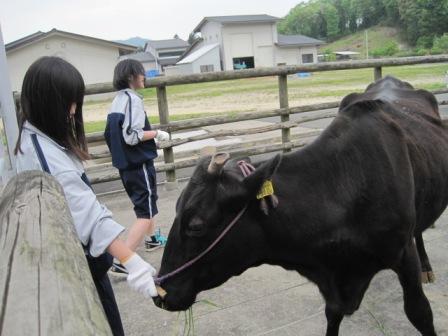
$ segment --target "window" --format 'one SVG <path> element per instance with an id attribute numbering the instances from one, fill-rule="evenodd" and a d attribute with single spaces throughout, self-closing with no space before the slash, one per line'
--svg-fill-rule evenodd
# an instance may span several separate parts
<path id="1" fill-rule="evenodd" d="M 185 52 L 181 50 L 182 51 L 177 51 L 163 52 L 159 52 L 158 56 L 161 58 L 166 57 L 173 57 L 180 56 Z"/>
<path id="2" fill-rule="evenodd" d="M 313 63 L 314 61 L 313 54 L 302 54 L 302 63 Z"/>
<path id="3" fill-rule="evenodd" d="M 200 67 L 200 71 L 201 73 L 210 72 L 214 72 L 214 65 L 212 64 L 210 65 L 201 65 Z"/>
<path id="4" fill-rule="evenodd" d="M 254 58 L 255 57 L 240 57 L 238 58 L 233 58 L 233 66 L 234 70 L 248 69 L 253 68 L 255 67 Z"/>

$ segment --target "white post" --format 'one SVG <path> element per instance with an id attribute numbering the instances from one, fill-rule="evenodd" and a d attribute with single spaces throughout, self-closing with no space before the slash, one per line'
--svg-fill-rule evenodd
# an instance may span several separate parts
<path id="1" fill-rule="evenodd" d="M 7 65 L 6 54 L 2 33 L 0 24 L 0 188 L 4 186 L 10 178 L 15 174 L 15 163 L 14 148 L 18 135 L 18 126 L 16 113 Z"/>
<path id="2" fill-rule="evenodd" d="M 365 37 L 366 53 L 366 59 L 369 59 L 369 53 L 368 38 L 368 31 L 366 28 L 365 33 Z"/>

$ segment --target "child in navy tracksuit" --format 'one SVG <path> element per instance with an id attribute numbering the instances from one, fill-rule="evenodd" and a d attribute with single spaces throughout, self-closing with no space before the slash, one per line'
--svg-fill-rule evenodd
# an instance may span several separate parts
<path id="1" fill-rule="evenodd" d="M 160 130 L 152 130 L 144 109 L 142 97 L 135 90 L 144 88 L 145 72 L 141 63 L 131 59 L 127 59 L 118 63 L 114 71 L 113 85 L 119 91 L 112 104 L 107 120 L 105 134 L 106 142 L 112 155 L 112 163 L 119 171 L 123 185 L 134 206 L 134 210 L 137 220 L 129 231 L 126 243 L 130 249 L 135 250 L 146 235 L 145 244 L 147 251 L 152 251 L 161 246 L 154 234 L 155 225 L 154 216 L 158 213 L 157 204 L 156 174 L 153 161 L 157 156 L 157 148 L 154 140 L 163 141 L 170 139 L 168 133 Z M 115 262 L 111 270 L 113 275 L 126 275 L 126 271 L 119 263 Z"/>
<path id="2" fill-rule="evenodd" d="M 25 74 L 21 94 L 21 110 L 20 132 L 15 151 L 17 172 L 32 170 L 41 170 L 53 176 L 61 185 L 72 216 L 76 232 L 83 247 L 92 276 L 107 318 L 114 336 L 124 335 L 120 315 L 107 273 L 112 264 L 112 257 L 118 258 L 128 273 L 127 281 L 131 288 L 148 298 L 157 296 L 157 290 L 153 280 L 156 270 L 133 251 L 119 237 L 125 228 L 113 220 L 111 212 L 103 205 L 99 203 L 84 172 L 83 161 L 89 158 L 84 131 L 82 109 L 84 94 L 84 82 L 80 73 L 69 63 L 59 57 L 42 57 L 32 64 Z"/>

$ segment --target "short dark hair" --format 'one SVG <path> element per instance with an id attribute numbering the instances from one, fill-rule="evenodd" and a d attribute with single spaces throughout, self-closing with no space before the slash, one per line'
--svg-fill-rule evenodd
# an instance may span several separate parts
<path id="1" fill-rule="evenodd" d="M 113 85 L 116 90 L 121 90 L 129 88 L 129 83 L 133 77 L 140 75 L 145 75 L 145 70 L 143 66 L 139 61 L 132 59 L 126 59 L 119 62 L 116 66 L 114 70 Z"/>
<path id="2" fill-rule="evenodd" d="M 29 121 L 34 126 L 58 143 L 73 152 L 79 159 L 84 160 L 89 158 L 84 130 L 82 110 L 85 87 L 83 79 L 80 73 L 73 65 L 59 57 L 42 57 L 33 63 L 26 72 L 22 85 L 21 98 L 20 131 L 18 140 L 16 145 L 15 154 L 21 151 L 20 146 L 22 129 L 25 121 Z M 73 103 L 76 103 L 76 111 L 74 117 L 70 117 L 70 108 Z"/>

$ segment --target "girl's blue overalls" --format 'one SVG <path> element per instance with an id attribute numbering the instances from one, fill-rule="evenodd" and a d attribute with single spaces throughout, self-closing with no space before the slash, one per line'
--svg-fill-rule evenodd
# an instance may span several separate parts
<path id="1" fill-rule="evenodd" d="M 89 267 L 91 273 L 103 307 L 114 336 L 119 336 L 124 335 L 124 332 L 119 311 L 116 302 L 111 284 L 107 274 L 107 272 L 112 265 L 113 258 L 110 254 L 106 252 L 97 257 L 93 257 L 90 255 L 88 247 L 83 245 L 86 257 Z M 36 152 L 42 168 L 46 173 L 51 174 L 48 164 L 37 138 L 36 134 L 31 134 L 31 138 Z M 84 172 L 81 177 L 85 184 L 91 188 L 91 184 Z"/>

